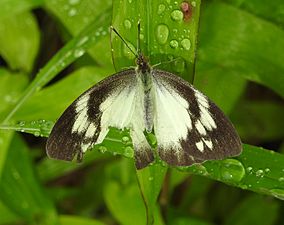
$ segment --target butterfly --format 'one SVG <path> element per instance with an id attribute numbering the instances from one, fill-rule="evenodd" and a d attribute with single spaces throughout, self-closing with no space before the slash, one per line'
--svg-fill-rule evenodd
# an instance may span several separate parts
<path id="1" fill-rule="evenodd" d="M 96 84 L 76 99 L 65 111 L 55 124 L 47 141 L 46 149 L 49 157 L 69 161 L 76 157 L 81 160 L 85 152 L 94 145 L 102 143 L 108 132 L 110 127 L 121 129 L 129 129 L 134 149 L 135 164 L 137 169 L 142 169 L 159 158 L 171 166 L 188 166 L 208 160 L 216 160 L 240 154 L 242 150 L 241 141 L 232 124 L 220 109 L 207 97 L 183 79 L 169 72 L 153 68 L 143 54 L 138 52 L 136 56 L 136 68 L 127 69 L 110 76 Z M 157 149 L 152 149 L 143 132 L 154 133 L 157 141 Z"/>

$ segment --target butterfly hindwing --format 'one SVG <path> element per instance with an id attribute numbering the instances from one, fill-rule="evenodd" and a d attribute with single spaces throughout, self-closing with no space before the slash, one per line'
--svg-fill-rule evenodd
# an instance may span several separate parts
<path id="1" fill-rule="evenodd" d="M 222 159 L 226 157 L 238 155 L 241 151 L 241 143 L 239 137 L 236 132 L 231 123 L 217 106 L 204 95 L 189 84 L 177 76 L 167 72 L 158 70 L 153 70 L 154 83 L 155 85 L 156 113 L 154 121 L 154 127 L 158 145 L 158 153 L 162 160 L 166 161 L 168 164 L 176 166 L 187 166 L 209 160 L 218 159 Z"/>

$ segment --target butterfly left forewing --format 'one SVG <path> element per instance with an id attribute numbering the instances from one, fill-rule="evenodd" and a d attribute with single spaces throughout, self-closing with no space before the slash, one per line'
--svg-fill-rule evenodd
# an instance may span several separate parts
<path id="1" fill-rule="evenodd" d="M 72 161 L 76 154 L 80 159 L 83 153 L 94 144 L 102 141 L 108 130 L 107 124 L 101 125 L 102 120 L 102 116 L 107 116 L 102 113 L 107 109 L 102 110 L 102 104 L 104 104 L 104 108 L 107 108 L 106 104 L 111 104 L 120 93 L 126 88 L 130 89 L 134 81 L 133 70 L 128 70 L 109 77 L 100 82 L 88 90 L 75 100 L 65 111 L 55 124 L 49 137 L 46 144 L 47 154 L 52 158 Z M 127 101 L 127 104 L 122 105 L 121 108 L 123 107 L 127 110 L 132 106 L 126 105 L 132 103 Z M 110 121 L 115 124 L 118 124 L 122 117 L 116 117 L 117 121 Z"/>
<path id="2" fill-rule="evenodd" d="M 204 95 L 182 79 L 168 72 L 157 70 L 153 70 L 153 74 L 155 87 L 155 112 L 154 127 L 158 145 L 158 153 L 162 160 L 166 161 L 168 164 L 176 166 L 187 166 L 208 160 L 217 159 L 222 159 L 231 156 L 239 155 L 241 151 L 241 142 L 232 124 L 218 107 Z"/>

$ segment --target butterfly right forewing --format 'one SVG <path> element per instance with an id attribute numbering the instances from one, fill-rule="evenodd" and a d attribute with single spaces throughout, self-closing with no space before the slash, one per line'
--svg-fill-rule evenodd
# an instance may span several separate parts
<path id="1" fill-rule="evenodd" d="M 193 164 L 202 162 L 207 160 L 220 159 L 240 154 L 242 149 L 240 139 L 233 126 L 220 109 L 215 104 L 199 91 L 185 81 L 175 75 L 168 72 L 158 70 L 154 70 L 153 75 L 155 84 L 156 114 L 154 122 L 155 133 L 158 145 L 158 153 L 162 159 L 171 165 L 178 166 L 188 166 Z"/>

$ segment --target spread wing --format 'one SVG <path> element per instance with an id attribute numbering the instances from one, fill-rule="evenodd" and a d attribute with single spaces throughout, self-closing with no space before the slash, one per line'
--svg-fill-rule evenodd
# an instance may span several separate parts
<path id="1" fill-rule="evenodd" d="M 155 105 L 154 130 L 158 145 L 158 153 L 161 159 L 171 165 L 178 166 L 188 166 L 193 164 L 202 162 L 207 160 L 220 159 L 240 154 L 241 150 L 241 141 L 232 124 L 218 107 L 204 95 L 185 81 L 173 74 L 163 71 L 157 70 L 153 70 L 154 83 L 155 87 Z"/>
<path id="2" fill-rule="evenodd" d="M 119 129 L 130 128 L 130 134 L 132 138 L 135 150 L 136 166 L 138 168 L 144 167 L 154 160 L 153 154 L 151 148 L 146 139 L 143 133 L 145 129 L 144 121 L 143 94 L 139 88 L 134 69 L 130 69 L 116 74 L 105 79 L 88 90 L 76 99 L 65 111 L 55 124 L 47 141 L 46 147 L 48 156 L 58 159 L 70 161 L 77 155 L 77 159 L 81 160 L 84 152 L 95 144 L 101 143 L 109 131 L 109 127 L 115 127 Z"/>

